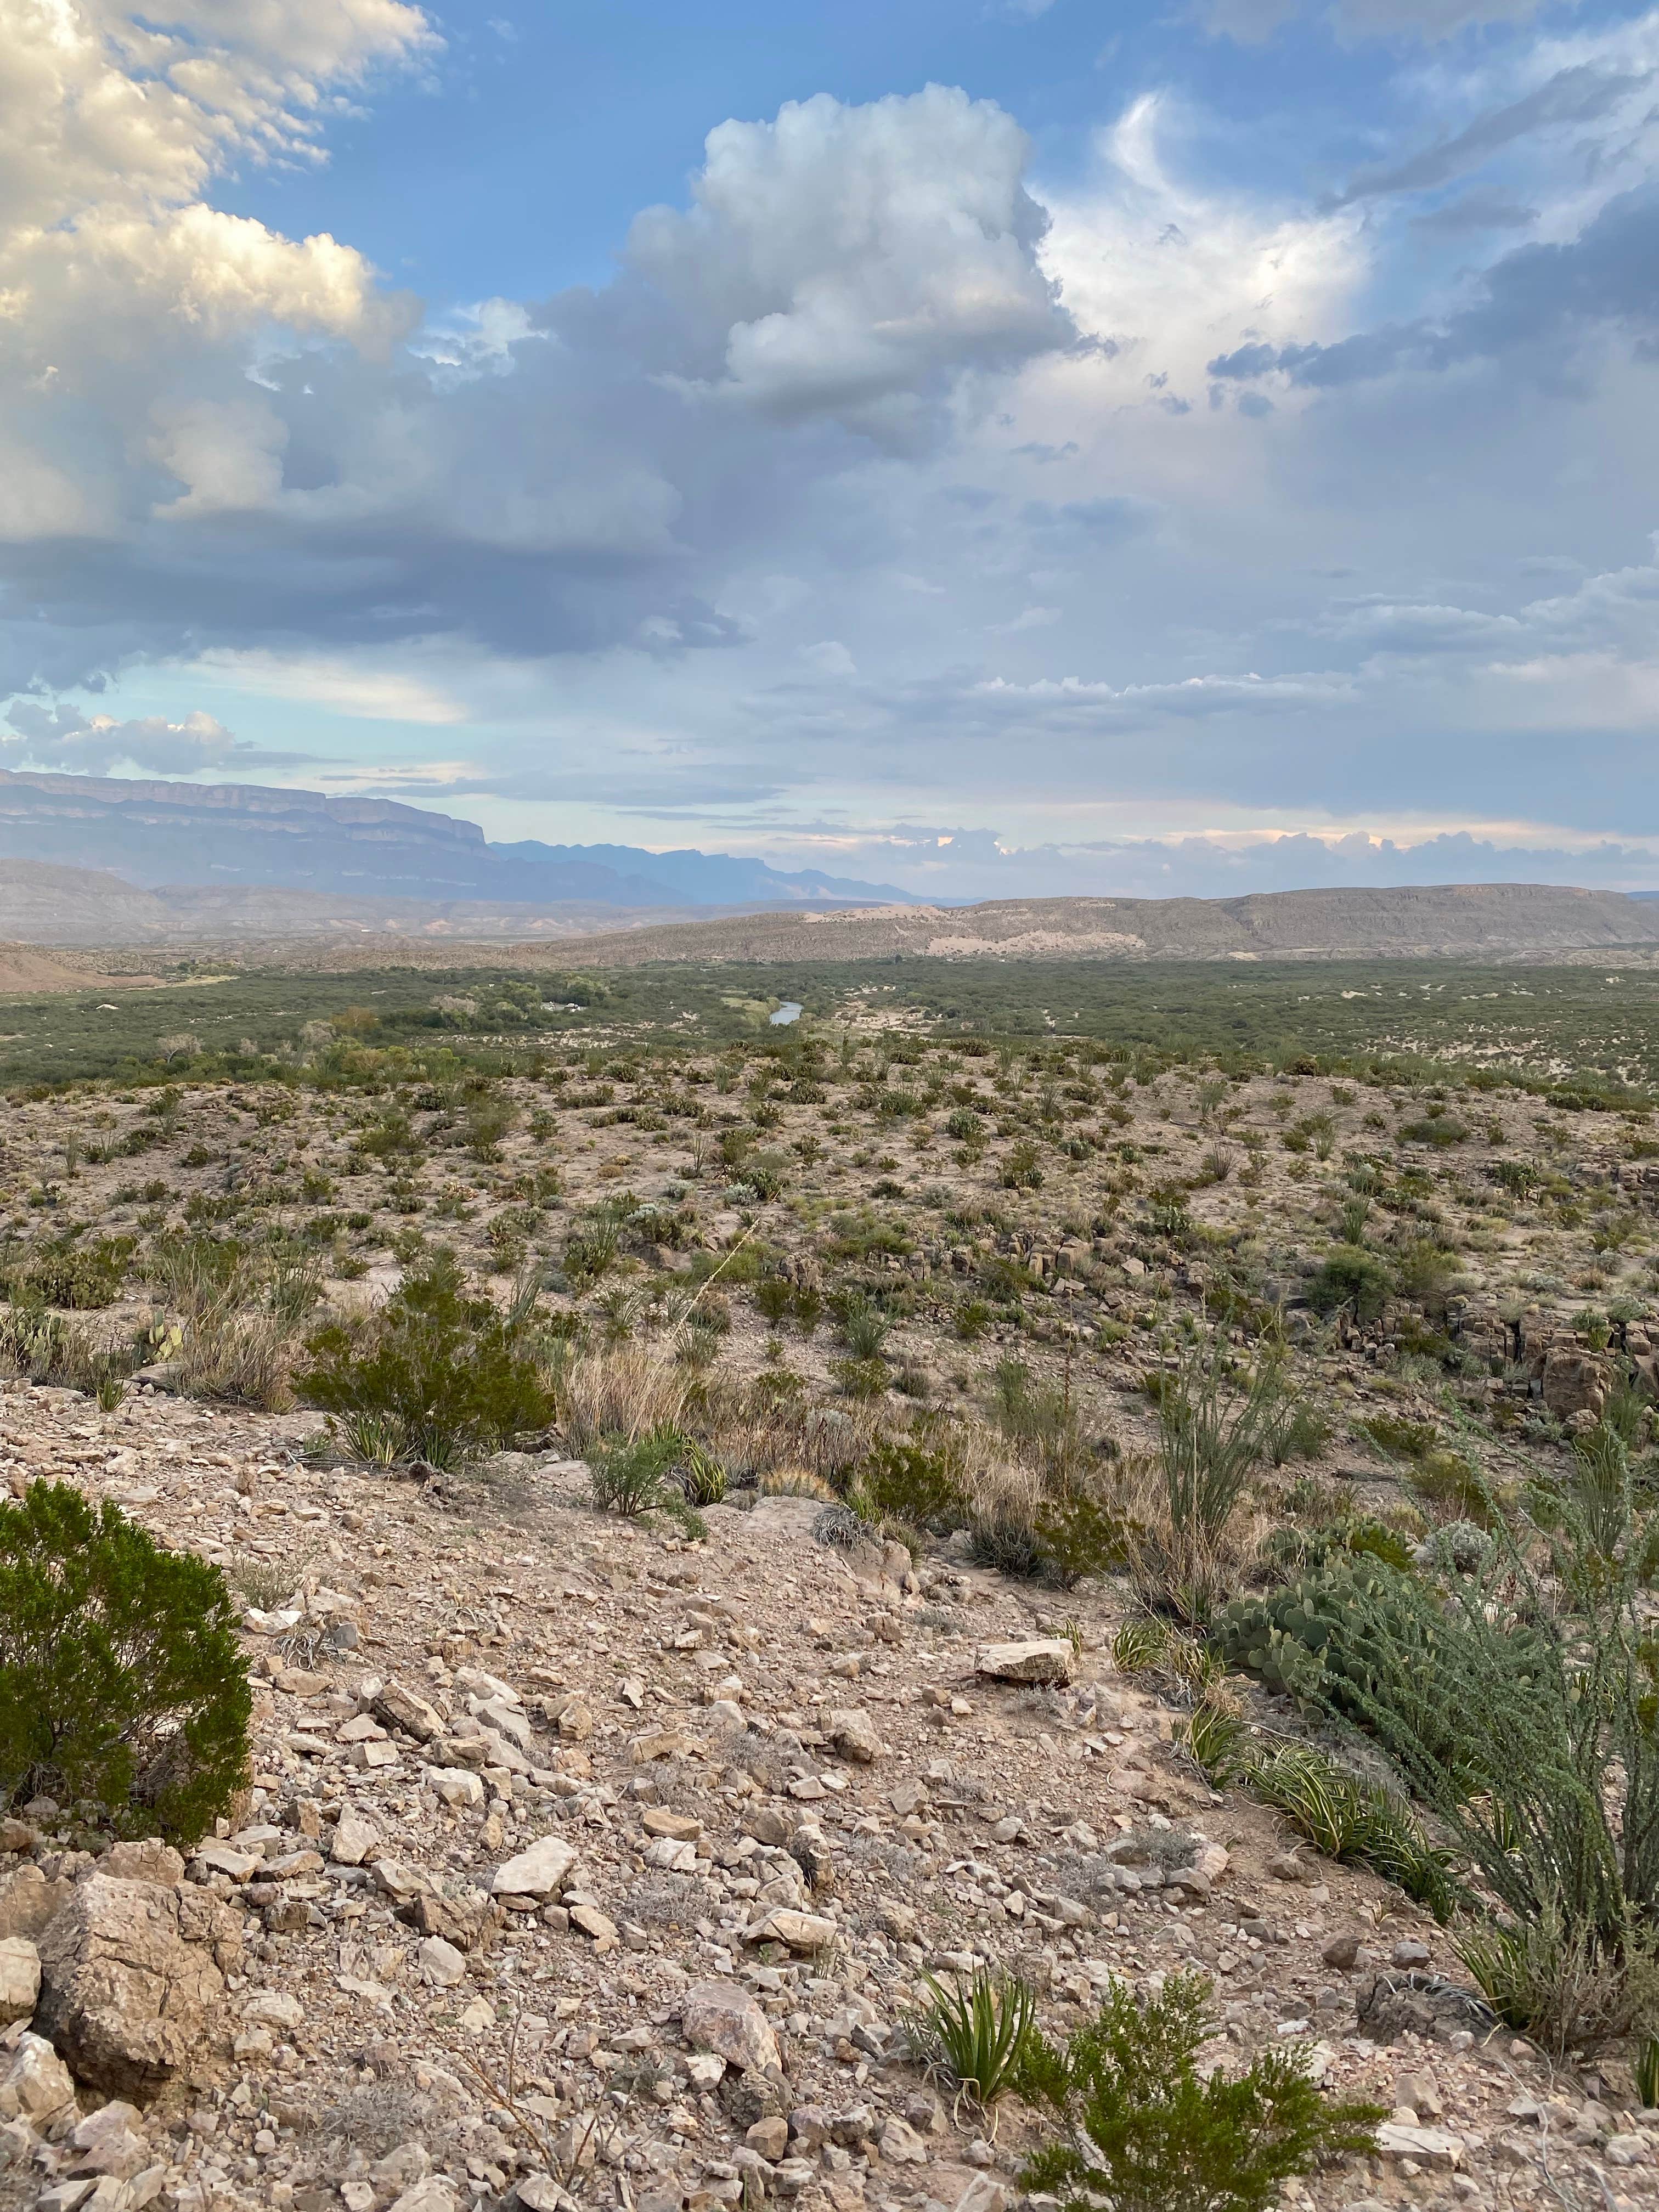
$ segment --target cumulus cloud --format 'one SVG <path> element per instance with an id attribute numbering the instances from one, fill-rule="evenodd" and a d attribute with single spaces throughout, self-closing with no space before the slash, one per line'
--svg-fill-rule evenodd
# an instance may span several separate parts
<path id="1" fill-rule="evenodd" d="M 85 716 L 67 705 L 50 707 L 16 699 L 7 712 L 11 734 L 0 733 L 0 764 L 104 775 L 117 767 L 129 767 L 165 776 L 179 776 L 232 767 L 245 769 L 292 764 L 305 757 L 268 751 L 241 743 L 214 717 L 198 710 L 173 723 L 160 716 L 121 720 L 105 715 Z"/>
<path id="2" fill-rule="evenodd" d="M 969 368 L 1002 369 L 1064 345 L 1076 334 L 1036 258 L 1048 220 L 1022 181 L 1029 149 L 1023 131 L 998 106 L 933 84 L 921 94 L 850 108 L 825 94 L 784 106 L 772 124 L 726 123 L 709 135 L 690 210 L 653 208 L 635 219 L 627 246 L 627 265 L 677 307 L 708 360 L 708 388 L 787 417 L 827 413 L 883 439 L 911 439 L 921 411 Z"/>

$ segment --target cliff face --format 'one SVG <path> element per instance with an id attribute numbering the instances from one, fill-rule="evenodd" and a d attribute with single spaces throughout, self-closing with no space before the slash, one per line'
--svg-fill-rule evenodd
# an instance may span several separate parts
<path id="1" fill-rule="evenodd" d="M 480 900 L 538 906 L 572 902 L 632 908 L 750 906 L 805 901 L 903 901 L 903 892 L 806 872 L 789 874 L 753 859 L 690 852 L 659 854 L 627 847 L 554 847 L 534 842 L 492 846 L 477 824 L 394 801 L 245 785 L 213 786 L 0 770 L 0 871 L 8 859 L 115 872 L 130 884 L 147 887 L 246 887 L 433 902 Z"/>

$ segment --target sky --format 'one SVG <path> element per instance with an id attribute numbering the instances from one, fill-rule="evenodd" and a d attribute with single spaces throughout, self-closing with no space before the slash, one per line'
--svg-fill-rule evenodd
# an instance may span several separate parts
<path id="1" fill-rule="evenodd" d="M 1659 9 L 1498 0 L 707 0 L 417 7 L 398 0 L 0 0 L 0 766 L 378 793 L 481 822 L 489 837 L 737 851 L 948 899 L 1084 892 L 1215 895 L 1317 884 L 1522 880 L 1659 887 Z"/>

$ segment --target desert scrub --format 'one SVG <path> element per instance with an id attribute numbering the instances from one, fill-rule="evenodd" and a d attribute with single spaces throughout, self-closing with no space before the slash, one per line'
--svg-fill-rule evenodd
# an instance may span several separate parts
<path id="1" fill-rule="evenodd" d="M 967 1506 L 958 1469 L 947 1452 L 929 1449 L 922 1441 L 884 1440 L 872 1447 L 855 1477 L 850 1501 L 860 1514 L 875 1524 L 894 1524 L 902 1528 L 944 1534 L 963 1524 Z"/>
<path id="2" fill-rule="evenodd" d="M 1211 1984 L 1199 1975 L 1174 1974 L 1154 1997 L 1137 1998 L 1126 1986 L 1117 1985 L 1095 2020 L 1060 2050 L 1039 2036 L 1028 2037 L 1018 2082 L 1021 2093 L 1057 2125 L 1057 2136 L 1032 2157 L 1021 2177 L 1030 2190 L 1059 2196 L 1067 2212 L 1085 2212 L 1103 2200 L 1121 2212 L 1267 2212 L 1285 2182 L 1340 2155 L 1371 2150 L 1385 2107 L 1326 2099 L 1310 2075 L 1301 2050 L 1281 2047 L 1260 2051 L 1242 2074 L 1199 2070 L 1198 2052 L 1216 2030 L 1206 2008 Z"/>
<path id="3" fill-rule="evenodd" d="M 107 1500 L 96 1511 L 71 1485 L 33 1483 L 19 1501 L 0 1505 L 0 1804 L 48 1794 L 101 1826 L 128 1835 L 161 1834 L 188 1847 L 211 1828 L 246 1778 L 252 1701 L 231 1600 L 220 1570 L 190 1554 L 165 1551 Z"/>
<path id="4" fill-rule="evenodd" d="M 74 1310 L 91 1310 L 108 1307 L 117 1298 L 137 1242 L 132 1237 L 102 1237 L 88 1243 L 77 1243 L 69 1237 L 61 1237 L 23 1250 L 9 1258 L 0 1279 L 12 1300 Z"/>
<path id="5" fill-rule="evenodd" d="M 1259 1467 L 1285 1458 L 1301 1409 L 1277 1359 L 1263 1357 L 1254 1371 L 1235 1380 L 1224 1338 L 1190 1348 L 1176 1375 L 1155 1376 L 1159 1436 L 1152 1488 L 1157 1514 L 1132 1530 L 1128 1559 L 1144 1603 L 1198 1626 L 1206 1623 L 1222 1601 L 1238 1565 L 1233 1554 L 1233 1525 L 1250 1478 Z"/>
<path id="6" fill-rule="evenodd" d="M 428 1254 L 390 1298 L 361 1325 L 332 1322 L 307 1340 L 311 1365 L 296 1378 L 302 1396 L 330 1414 L 343 1436 L 367 1420 L 379 1437 L 395 1437 L 398 1455 L 448 1468 L 547 1427 L 555 1412 L 555 1397 L 531 1332 L 484 1299 L 470 1296 L 453 1255 Z"/>
<path id="7" fill-rule="evenodd" d="M 707 1530 L 688 1496 L 688 1479 L 701 1487 L 709 1459 L 678 1426 L 665 1425 L 633 1437 L 617 1437 L 599 1446 L 594 1452 L 591 1486 L 593 1504 L 599 1509 L 635 1521 L 662 1514 L 678 1522 L 689 1534 L 702 1536 Z"/>
<path id="8" fill-rule="evenodd" d="M 1279 1811 L 1310 1843 L 1334 1862 L 1365 1863 L 1427 1908 L 1442 1924 L 1449 1919 L 1459 1898 L 1448 1854 L 1431 1845 L 1416 1815 L 1397 1793 L 1352 1774 L 1314 1747 L 1285 1743 L 1267 1757 L 1241 1757 L 1233 1762 L 1255 1794 Z"/>

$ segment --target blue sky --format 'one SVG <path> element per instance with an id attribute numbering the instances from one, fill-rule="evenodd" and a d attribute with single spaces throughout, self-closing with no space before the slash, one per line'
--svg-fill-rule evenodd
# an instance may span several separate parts
<path id="1" fill-rule="evenodd" d="M 494 836 L 739 849 L 962 896 L 1060 890 L 1216 891 L 1300 883 L 1498 878 L 1659 884 L 1659 514 L 1653 380 L 1659 373 L 1659 11 L 1460 0 L 1204 0 L 1161 9 L 1030 0 L 428 9 L 398 0 L 185 0 L 139 15 L 109 0 L 1 0 L 0 209 L 0 763 L 379 791 L 475 817 Z"/>

